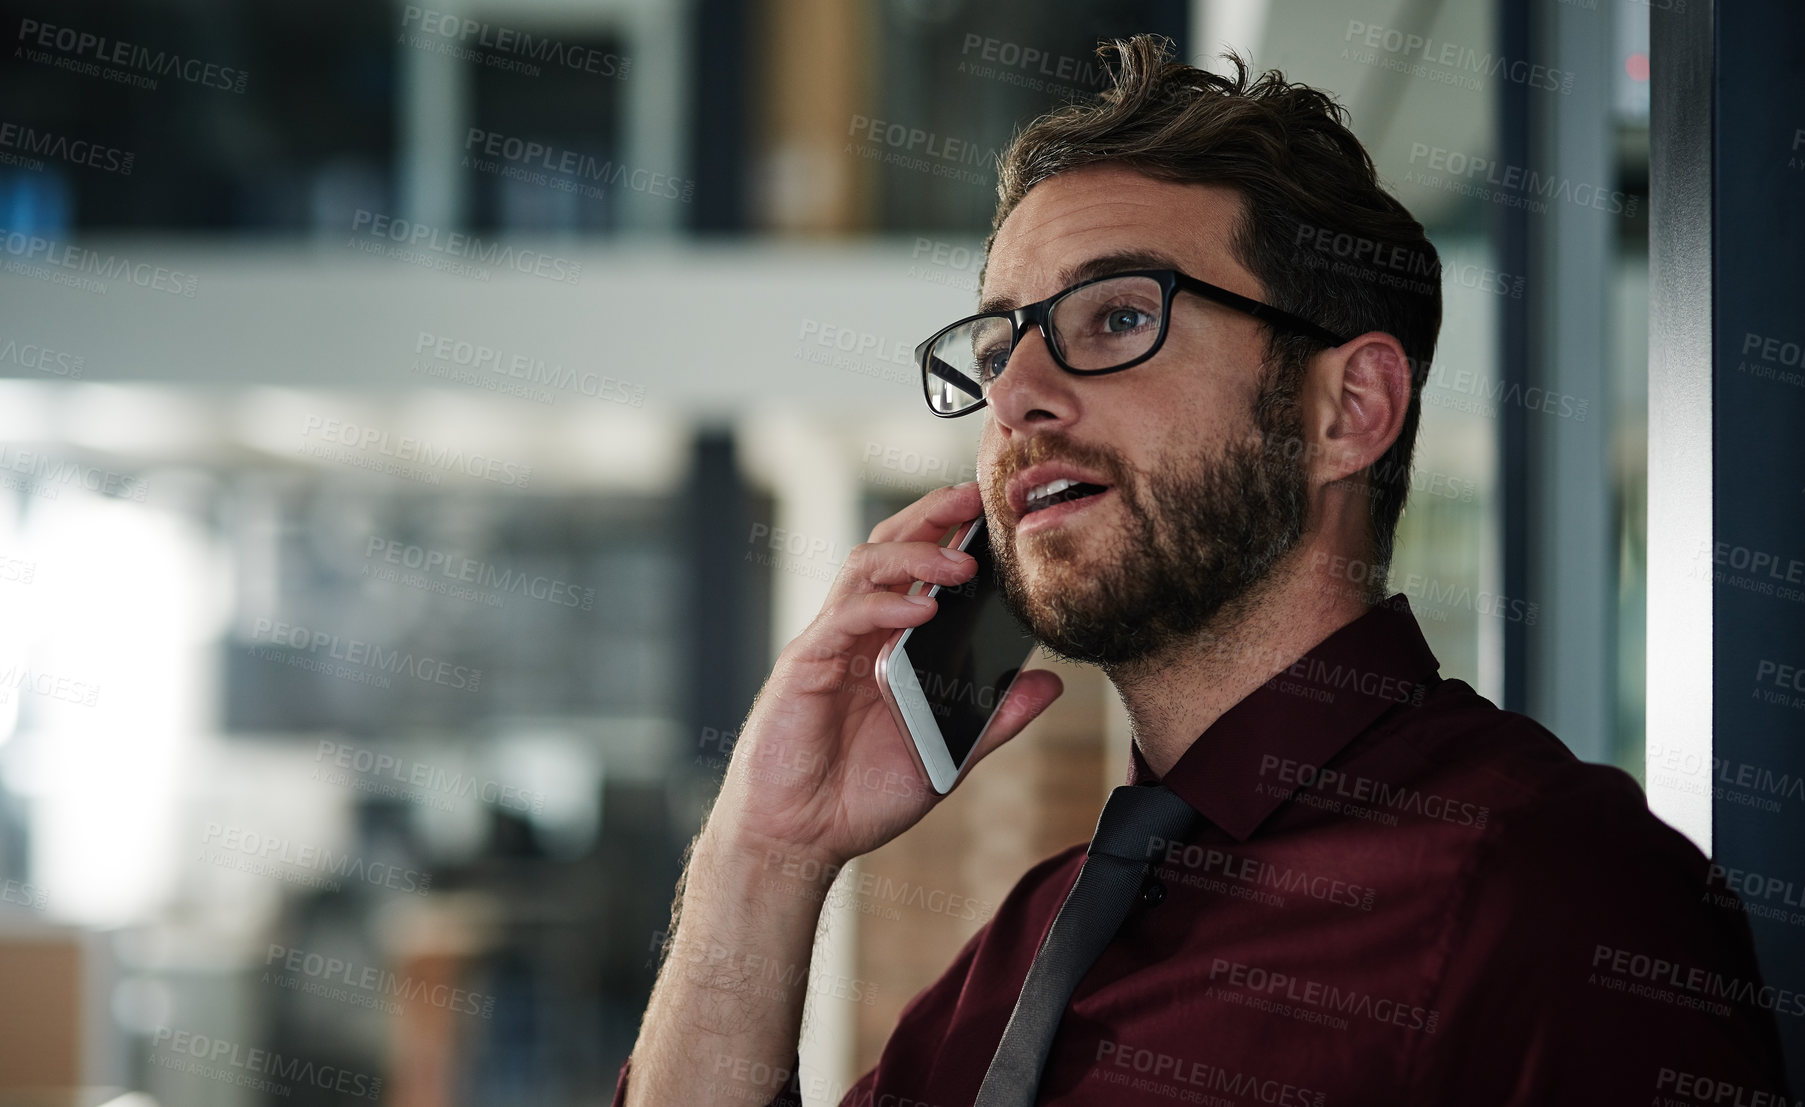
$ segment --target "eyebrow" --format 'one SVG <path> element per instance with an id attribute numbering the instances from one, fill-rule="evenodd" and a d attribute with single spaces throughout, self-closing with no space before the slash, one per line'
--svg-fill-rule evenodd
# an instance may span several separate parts
<path id="1" fill-rule="evenodd" d="M 1063 290 L 1086 281 L 1122 272 L 1146 269 L 1180 269 L 1176 259 L 1162 251 L 1151 249 L 1129 249 L 1097 256 L 1068 266 L 1061 270 L 1058 276 L 1059 287 Z M 1015 297 L 1000 293 L 984 298 L 977 309 L 981 312 L 1010 311 L 1015 305 Z"/>

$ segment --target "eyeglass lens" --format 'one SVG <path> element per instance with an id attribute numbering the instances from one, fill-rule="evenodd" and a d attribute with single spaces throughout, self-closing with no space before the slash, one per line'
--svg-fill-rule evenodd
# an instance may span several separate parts
<path id="1" fill-rule="evenodd" d="M 1159 280 L 1138 276 L 1109 279 L 1078 287 L 1055 302 L 1050 313 L 1051 337 L 1057 356 L 1075 370 L 1107 370 L 1130 363 L 1150 351 L 1160 335 L 1164 295 Z M 1014 345 L 1014 324 L 1007 315 L 983 316 L 945 332 L 931 349 L 927 369 L 928 402 L 938 414 L 953 414 L 978 404 L 984 397 L 991 383 L 1005 370 Z"/>

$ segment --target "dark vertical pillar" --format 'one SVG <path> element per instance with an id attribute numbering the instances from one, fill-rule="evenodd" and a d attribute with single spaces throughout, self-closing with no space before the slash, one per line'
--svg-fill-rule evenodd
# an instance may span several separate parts
<path id="1" fill-rule="evenodd" d="M 744 0 L 695 0 L 692 6 L 692 46 L 690 62 L 691 167 L 696 189 L 690 213 L 691 229 L 700 232 L 740 232 L 749 228 L 749 168 L 756 51 L 753 41 L 758 5 Z"/>
<path id="2" fill-rule="evenodd" d="M 1747 904 L 1767 983 L 1796 993 L 1805 986 L 1805 356 L 1805 78 L 1805 19 L 1796 0 L 1740 0 L 1716 5 L 1713 132 L 1712 379 L 1713 425 L 1713 661 L 1714 857 L 1721 866 L 1745 874 L 1736 889 Z M 1795 1010 L 1778 1015 L 1795 1091 L 1805 1084 L 1805 1016 Z"/>
<path id="3" fill-rule="evenodd" d="M 1180 58 L 1196 59 L 1208 44 L 1200 44 L 1195 41 L 1197 30 L 1193 20 L 1193 4 L 1188 0 L 1149 0 L 1145 30 L 1166 35 L 1178 44 Z"/>
<path id="4" fill-rule="evenodd" d="M 752 493 L 741 478 L 732 433 L 711 429 L 700 432 L 694 441 L 691 472 L 681 505 L 686 605 L 680 713 L 687 734 L 686 744 L 679 752 L 683 763 L 692 763 L 698 755 L 713 759 L 726 752 L 723 741 L 700 745 L 705 727 L 722 734 L 737 730 L 767 669 L 767 602 L 744 561 L 753 515 Z"/>

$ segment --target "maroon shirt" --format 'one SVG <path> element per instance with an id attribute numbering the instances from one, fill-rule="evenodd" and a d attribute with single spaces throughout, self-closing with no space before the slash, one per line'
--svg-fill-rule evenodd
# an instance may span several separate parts
<path id="1" fill-rule="evenodd" d="M 1098 1105 L 1195 1103 L 1330 1107 L 1346 1104 L 1765 1104 L 1787 1094 L 1775 1019 L 1805 1020 L 1805 994 L 1761 984 L 1745 919 L 1695 846 L 1649 813 L 1635 780 L 1615 768 L 1581 762 L 1533 720 L 1498 709 L 1459 680 L 1445 680 L 1401 594 L 1354 620 L 1224 714 L 1182 756 L 1163 782 L 1201 814 L 1184 841 L 1168 844 L 1122 929 L 1079 985 L 1060 1025 L 1040 1089 L 1040 1104 Z M 906 1006 L 878 1064 L 844 1096 L 847 1106 L 972 1103 L 1037 949 L 1085 858 L 1080 844 L 1031 868 L 943 976 Z M 1155 779 L 1136 749 L 1129 782 Z"/>

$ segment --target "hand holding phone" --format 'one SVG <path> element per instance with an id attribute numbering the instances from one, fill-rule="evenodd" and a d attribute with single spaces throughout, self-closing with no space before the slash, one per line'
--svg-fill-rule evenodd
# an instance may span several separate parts
<path id="1" fill-rule="evenodd" d="M 991 555 L 988 530 L 982 515 L 958 529 L 948 547 L 973 554 L 978 571 L 962 585 L 931 585 L 927 591 L 937 599 L 938 611 L 927 623 L 897 632 L 877 660 L 877 684 L 900 730 L 908 735 L 925 775 L 937 793 L 947 794 L 971 762 L 985 734 L 1006 701 L 1014 680 L 1038 646 L 1034 638 L 1019 624 L 1003 602 Z"/>
<path id="2" fill-rule="evenodd" d="M 926 772 L 907 727 L 899 724 L 875 678 L 876 659 L 898 632 L 926 624 L 942 606 L 934 597 L 907 595 L 916 582 L 958 587 L 973 579 L 977 563 L 966 553 L 945 554 L 938 541 L 948 530 L 982 516 L 982 501 L 975 483 L 937 489 L 876 526 L 869 540 L 850 552 L 817 618 L 783 649 L 741 732 L 708 828 L 710 835 L 727 836 L 739 851 L 774 848 L 834 865 L 879 847 L 919 821 L 944 793 Z M 1034 670 L 1018 675 L 959 767 L 966 768 L 1016 734 L 1062 692 L 1062 683 L 1052 671 Z"/>

